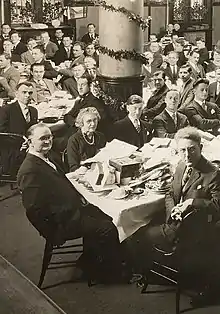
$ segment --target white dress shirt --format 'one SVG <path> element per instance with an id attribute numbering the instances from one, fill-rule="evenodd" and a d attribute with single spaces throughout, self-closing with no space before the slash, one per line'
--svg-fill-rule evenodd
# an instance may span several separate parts
<path id="1" fill-rule="evenodd" d="M 22 102 L 18 101 L 19 104 L 23 115 L 27 123 L 31 122 L 30 121 L 30 111 L 28 105 L 23 104 Z"/>
<path id="2" fill-rule="evenodd" d="M 167 108 L 165 109 L 166 111 L 173 120 L 176 126 L 177 124 L 177 112 L 173 112 L 169 111 Z"/>

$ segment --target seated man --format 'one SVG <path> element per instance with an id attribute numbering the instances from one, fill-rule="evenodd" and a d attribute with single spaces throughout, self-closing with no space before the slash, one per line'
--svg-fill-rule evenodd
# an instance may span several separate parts
<path id="1" fill-rule="evenodd" d="M 216 81 L 211 83 L 208 88 L 208 100 L 211 102 L 216 103 L 220 108 L 220 67 L 216 67 L 215 72 L 215 77 Z"/>
<path id="2" fill-rule="evenodd" d="M 210 239 L 213 225 L 210 221 L 214 222 L 219 220 L 220 216 L 220 172 L 213 164 L 203 157 L 202 152 L 201 137 L 196 129 L 192 127 L 186 127 L 177 132 L 175 138 L 177 145 L 177 149 L 181 160 L 177 166 L 169 193 L 166 194 L 165 199 L 166 218 L 163 224 L 159 225 L 148 225 L 141 228 L 127 240 L 127 244 L 132 256 L 135 254 L 134 262 L 141 273 L 147 274 L 152 263 L 153 258 L 152 251 L 153 246 L 165 251 L 172 252 L 177 243 L 185 247 L 188 253 L 181 258 L 188 260 L 188 272 L 191 267 L 197 267 L 193 269 L 194 274 L 203 262 L 197 258 L 197 264 L 192 266 L 190 262 L 197 247 L 197 252 L 201 252 L 203 244 Z M 191 218 L 183 218 L 190 212 L 192 212 Z M 208 258 L 202 250 L 204 262 Z M 181 229 L 183 219 L 185 229 Z M 179 237 L 181 231 L 183 243 Z M 206 274 L 204 270 L 200 274 Z M 137 256 L 142 256 L 138 260 Z M 210 252 L 212 249 L 209 244 Z"/>
<path id="3" fill-rule="evenodd" d="M 33 64 L 32 64 L 30 69 L 31 73 L 31 77 L 30 82 L 32 83 L 33 87 L 33 93 L 32 97 L 35 102 L 38 103 L 47 101 L 48 97 L 50 97 L 54 92 L 58 90 L 54 83 L 51 79 L 44 78 L 45 68 L 44 64 L 35 63 Z"/>
<path id="4" fill-rule="evenodd" d="M 27 51 L 27 47 L 26 46 L 21 40 L 21 36 L 16 30 L 12 30 L 10 33 L 10 36 L 12 44 L 13 44 L 12 55 L 16 55 L 14 56 L 19 57 L 19 61 L 21 61 L 21 54 L 26 51 Z"/>
<path id="5" fill-rule="evenodd" d="M 190 123 L 190 125 L 194 126 L 204 131 L 212 131 L 214 135 L 218 135 L 218 129 L 220 126 L 220 108 L 214 103 L 206 101 L 208 95 L 208 91 L 209 81 L 205 79 L 200 79 L 195 82 L 194 87 L 195 97 L 193 101 L 185 108 L 184 112 L 187 116 Z"/>
<path id="6" fill-rule="evenodd" d="M 121 258 L 117 228 L 112 224 L 112 218 L 107 215 L 97 208 L 91 205 L 83 205 L 82 198 L 72 185 L 58 165 L 55 164 L 53 160 L 48 159 L 48 154 L 52 146 L 52 135 L 50 130 L 43 122 L 33 126 L 28 130 L 27 134 L 29 142 L 29 151 L 18 173 L 18 186 L 22 193 L 22 200 L 28 218 L 33 225 L 40 233 L 45 238 L 55 244 L 61 244 L 68 240 L 80 237 L 83 237 L 84 252 L 80 260 L 81 264 L 79 266 L 93 279 L 111 280 L 112 276 L 116 278 L 121 275 Z"/>
<path id="7" fill-rule="evenodd" d="M 196 80 L 200 78 L 205 78 L 205 71 L 202 65 L 200 63 L 199 65 L 199 60 L 200 56 L 199 51 L 198 49 L 195 49 L 191 51 L 189 55 L 189 60 L 188 64 L 189 64 L 192 70 L 192 72 L 191 76 Z"/>
<path id="8" fill-rule="evenodd" d="M 33 48 L 37 46 L 36 40 L 33 38 L 29 38 L 27 41 L 27 49 L 29 49 L 25 52 L 21 54 L 21 62 L 30 65 L 34 63 L 34 59 L 32 54 Z"/>
<path id="9" fill-rule="evenodd" d="M 36 108 L 29 105 L 32 98 L 33 88 L 32 84 L 28 82 L 24 82 L 17 85 L 16 97 L 16 101 L 12 102 L 0 107 L 0 132 L 7 133 L 14 133 L 18 134 L 25 135 L 28 128 L 32 125 L 37 123 L 38 115 Z"/>
<path id="10" fill-rule="evenodd" d="M 194 97 L 193 85 L 195 81 L 191 76 L 191 74 L 192 70 L 190 66 L 186 64 L 186 65 L 181 66 L 181 67 L 179 70 L 179 78 L 182 83 L 182 85 L 180 91 L 180 96 L 179 109 L 182 110 L 190 103 L 191 103 Z"/>
<path id="11" fill-rule="evenodd" d="M 75 98 L 78 96 L 79 96 L 77 85 L 77 82 L 80 77 L 85 73 L 85 67 L 83 64 L 79 63 L 74 65 L 71 70 L 73 74 L 73 76 L 65 79 L 62 84 L 63 86 L 63 90 L 65 90 Z"/>
<path id="12" fill-rule="evenodd" d="M 165 70 L 164 69 L 165 75 L 169 80 L 170 80 L 172 84 L 176 84 L 176 82 L 178 78 L 178 74 L 179 70 L 178 61 L 179 60 L 178 53 L 174 51 L 170 51 L 168 54 L 167 58 L 168 64 Z"/>
<path id="13" fill-rule="evenodd" d="M 55 54 L 58 49 L 57 45 L 54 42 L 50 41 L 50 37 L 48 32 L 47 31 L 43 31 L 41 34 L 41 41 L 45 51 L 45 58 L 48 60 L 52 60 Z"/>
<path id="14" fill-rule="evenodd" d="M 101 119 L 98 126 L 98 130 L 106 135 L 106 132 L 108 135 L 109 129 L 109 123 L 107 115 L 106 107 L 103 101 L 102 100 L 95 97 L 90 90 L 91 82 L 90 78 L 86 76 L 83 76 L 77 80 L 77 87 L 79 94 L 81 98 L 76 100 L 74 107 L 64 116 L 64 121 L 67 125 L 71 127 L 71 132 L 72 134 L 76 132 L 75 121 L 80 109 L 90 107 L 94 107 L 96 108 L 100 115 Z"/>
<path id="15" fill-rule="evenodd" d="M 155 132 L 155 136 L 158 137 L 165 138 L 163 137 L 173 138 L 178 130 L 188 125 L 188 120 L 186 116 L 178 112 L 177 111 L 178 106 L 179 102 L 179 95 L 178 91 L 174 90 L 169 90 L 166 95 L 165 100 L 166 107 L 162 113 L 154 118 L 153 123 L 154 128 Z"/>
<path id="16" fill-rule="evenodd" d="M 146 120 L 150 120 L 152 119 L 159 114 L 165 109 L 164 99 L 166 94 L 168 90 L 168 88 L 165 83 L 165 73 L 162 71 L 156 71 L 153 75 L 152 79 L 154 83 L 155 89 L 152 95 L 149 99 L 146 106 L 143 111 L 142 117 Z"/>
<path id="17" fill-rule="evenodd" d="M 59 46 L 59 48 L 56 52 L 54 56 L 53 61 L 54 61 L 56 65 L 60 65 L 59 64 L 68 60 L 72 60 L 73 56 L 73 52 L 72 41 L 70 36 L 64 35 L 62 39 L 62 42 L 63 44 Z"/>
<path id="18" fill-rule="evenodd" d="M 18 83 L 20 79 L 20 74 L 18 70 L 14 68 L 11 64 L 11 60 L 10 55 L 2 53 L 4 54 L 0 54 L 0 98 L 7 98 L 5 97 L 14 98 L 15 96 L 15 91 Z"/>
<path id="19" fill-rule="evenodd" d="M 50 62 L 51 61 L 45 60 L 45 51 L 43 46 L 39 45 L 35 47 L 34 47 L 32 51 L 33 58 L 35 63 L 43 64 L 45 68 L 45 72 L 44 77 L 50 79 L 56 78 L 58 76 L 58 72 L 53 68 Z"/>
<path id="20" fill-rule="evenodd" d="M 128 98 L 126 105 L 127 110 L 129 114 L 123 119 L 115 122 L 113 126 L 114 138 L 115 138 L 128 143 L 136 146 L 139 148 L 141 147 L 151 139 L 151 134 L 152 128 L 150 123 L 140 120 L 143 108 L 143 99 L 137 95 L 133 95 Z"/>

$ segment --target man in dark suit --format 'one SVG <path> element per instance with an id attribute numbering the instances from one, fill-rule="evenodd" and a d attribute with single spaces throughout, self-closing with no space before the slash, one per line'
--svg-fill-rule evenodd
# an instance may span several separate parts
<path id="1" fill-rule="evenodd" d="M 179 66 L 177 65 L 178 61 L 179 57 L 178 58 L 178 53 L 174 51 L 170 51 L 168 54 L 168 58 L 167 59 L 168 61 L 168 65 L 164 71 L 166 76 L 171 82 L 172 84 L 176 84 L 177 78 L 178 80 Z"/>
<path id="2" fill-rule="evenodd" d="M 194 100 L 185 108 L 184 112 L 187 116 L 190 123 L 190 125 L 194 126 L 204 131 L 211 131 L 215 135 L 219 134 L 218 130 L 220 127 L 220 108 L 214 103 L 206 101 L 208 94 L 208 89 L 209 81 L 205 79 L 199 79 L 194 83 L 195 96 Z"/>
<path id="3" fill-rule="evenodd" d="M 165 105 L 164 102 L 165 96 L 168 90 L 168 88 L 165 83 L 165 73 L 162 71 L 156 71 L 153 75 L 152 79 L 154 83 L 155 89 L 152 95 L 149 99 L 146 106 L 143 110 L 142 117 L 145 120 L 151 120 L 165 109 Z"/>
<path id="4" fill-rule="evenodd" d="M 182 128 L 187 126 L 189 124 L 186 116 L 178 112 L 177 111 L 178 106 L 179 102 L 179 95 L 178 91 L 174 90 L 169 90 L 166 95 L 165 100 L 166 107 L 164 111 L 153 119 L 153 124 L 155 132 L 155 136 L 163 138 L 166 137 L 170 138 L 174 138 L 175 135 L 178 130 Z"/>
<path id="5" fill-rule="evenodd" d="M 210 84 L 208 88 L 208 99 L 209 101 L 217 104 L 220 109 L 220 68 L 216 68 L 215 71 L 215 77 L 216 81 Z"/>
<path id="6" fill-rule="evenodd" d="M 199 51 L 200 59 L 199 57 L 199 62 L 205 69 L 209 61 L 209 52 L 206 46 L 205 45 L 205 39 L 201 37 L 197 37 L 196 40 L 196 45 Z"/>
<path id="7" fill-rule="evenodd" d="M 187 64 L 182 66 L 181 67 L 179 70 L 179 78 L 182 82 L 182 85 L 180 89 L 180 93 L 179 110 L 184 110 L 185 106 L 186 108 L 188 104 L 191 103 L 194 97 L 194 93 L 193 86 L 195 82 L 195 81 L 191 76 L 192 71 L 191 67 Z"/>
<path id="8" fill-rule="evenodd" d="M 50 62 L 51 61 L 45 60 L 44 47 L 41 45 L 37 45 L 39 46 L 34 47 L 32 51 L 33 59 L 34 59 L 34 63 L 38 63 L 44 65 L 45 70 L 44 77 L 50 79 L 56 78 L 58 76 L 58 72 L 53 68 Z"/>
<path id="9" fill-rule="evenodd" d="M 41 35 L 41 40 L 44 47 L 45 53 L 45 58 L 48 60 L 53 60 L 55 54 L 58 49 L 57 45 L 54 42 L 50 41 L 49 33 L 47 32 L 42 32 Z"/>
<path id="10" fill-rule="evenodd" d="M 0 132 L 13 133 L 25 135 L 28 128 L 32 125 L 37 123 L 38 116 L 37 109 L 29 105 L 31 98 L 32 98 L 33 88 L 32 84 L 28 82 L 24 82 L 17 85 L 16 98 L 17 100 L 0 107 Z"/>
<path id="11" fill-rule="evenodd" d="M 63 40 L 64 34 L 62 30 L 63 29 L 56 29 L 55 31 L 54 38 L 52 40 L 57 46 L 59 48 L 63 46 Z"/>
<path id="12" fill-rule="evenodd" d="M 152 248 L 156 246 L 159 249 L 168 252 L 172 252 L 177 244 L 185 248 L 185 256 L 181 255 L 179 262 L 183 261 L 194 274 L 199 269 L 199 276 L 204 275 L 204 281 L 207 280 L 207 275 L 205 270 L 200 268 L 207 266 L 210 255 L 203 251 L 203 247 L 212 252 L 212 247 L 209 242 L 212 241 L 213 225 L 220 217 L 220 172 L 214 165 L 204 158 L 201 152 L 202 148 L 200 135 L 196 128 L 190 127 L 186 127 L 177 132 L 175 138 L 180 159 L 175 172 L 173 181 L 170 190 L 165 197 L 165 202 L 166 216 L 163 224 L 159 225 L 151 224 L 140 228 L 127 242 L 128 247 L 132 254 L 136 254 L 134 261 L 140 273 L 147 274 L 152 264 L 153 257 Z M 192 211 L 191 218 L 186 216 Z M 142 256 L 138 260 L 137 256 Z M 208 241 L 209 245 L 205 246 Z"/>
<path id="13" fill-rule="evenodd" d="M 90 107 L 95 107 L 98 111 L 100 115 L 101 119 L 98 126 L 98 130 L 105 134 L 107 138 L 110 130 L 109 124 L 109 120 L 107 116 L 107 109 L 103 101 L 97 98 L 92 94 L 90 90 L 91 82 L 90 78 L 86 76 L 83 76 L 77 80 L 77 86 L 78 92 L 81 98 L 76 100 L 74 106 L 64 117 L 64 122 L 70 127 L 70 131 L 72 134 L 76 132 L 75 121 L 80 109 Z"/>
<path id="14" fill-rule="evenodd" d="M 167 54 L 171 51 L 174 51 L 175 47 L 176 40 L 178 40 L 179 36 L 176 34 L 172 34 L 171 37 L 171 43 L 169 43 L 169 44 L 165 46 L 164 51 L 164 55 L 169 55 Z"/>
<path id="15" fill-rule="evenodd" d="M 204 78 L 206 77 L 204 68 L 203 67 L 200 63 L 199 65 L 199 60 L 200 56 L 199 51 L 198 49 L 195 49 L 191 51 L 189 55 L 189 62 L 188 62 L 191 67 L 192 71 L 192 72 L 191 76 L 196 80 L 200 78 Z"/>
<path id="16" fill-rule="evenodd" d="M 22 41 L 21 43 L 21 38 L 20 34 L 16 31 L 11 31 L 10 36 L 12 44 L 13 44 L 12 55 L 21 56 L 21 54 L 25 52 L 26 50 L 27 52 L 27 48 L 26 46 Z M 22 59 L 18 60 L 21 61 L 21 60 Z"/>
<path id="17" fill-rule="evenodd" d="M 143 108 L 143 99 L 137 95 L 133 95 L 128 98 L 126 105 L 127 110 L 128 114 L 125 118 L 114 123 L 113 127 L 114 137 L 115 138 L 128 143 L 136 146 L 139 148 L 143 146 L 145 142 L 146 143 L 150 141 L 152 134 L 152 128 L 151 123 L 140 120 Z"/>
<path id="18" fill-rule="evenodd" d="M 18 173 L 18 186 L 22 193 L 22 200 L 28 218 L 33 225 L 40 233 L 45 238 L 55 244 L 62 244 L 66 241 L 74 238 L 83 237 L 83 242 L 84 250 L 83 255 L 80 259 L 80 267 L 90 276 L 95 279 L 111 280 L 111 276 L 116 278 L 121 275 L 121 258 L 117 228 L 112 224 L 112 218 L 108 216 L 96 207 L 92 205 L 83 205 L 83 199 L 66 177 L 65 174 L 55 161 L 50 159 L 49 153 L 52 146 L 52 134 L 49 128 L 45 124 L 41 123 L 33 126 L 28 131 L 29 151 Z"/>
<path id="19" fill-rule="evenodd" d="M 70 36 L 64 36 L 62 40 L 63 44 L 64 45 L 60 45 L 59 49 L 56 52 L 53 59 L 56 65 L 58 65 L 61 63 L 66 61 L 67 60 L 72 60 L 74 57 L 72 44 L 72 40 L 71 40 Z"/>
<path id="20" fill-rule="evenodd" d="M 80 95 L 79 94 L 77 84 L 78 79 L 85 73 L 85 67 L 81 64 L 77 64 L 72 67 L 73 76 L 68 78 L 63 81 L 63 89 L 65 90 L 75 98 Z"/>
<path id="21" fill-rule="evenodd" d="M 91 23 L 90 22 L 87 26 L 88 33 L 87 33 L 82 37 L 81 41 L 85 43 L 86 44 L 92 43 L 96 43 L 98 40 L 99 36 L 95 31 L 95 24 Z"/>

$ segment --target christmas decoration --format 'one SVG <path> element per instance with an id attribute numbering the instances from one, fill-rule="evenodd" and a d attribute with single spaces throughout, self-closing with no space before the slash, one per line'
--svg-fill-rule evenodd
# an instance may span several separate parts
<path id="1" fill-rule="evenodd" d="M 139 53 L 135 50 L 119 50 L 115 51 L 112 49 L 102 46 L 98 45 L 100 46 L 97 46 L 97 50 L 102 54 L 105 54 L 112 58 L 114 58 L 117 60 L 121 61 L 122 59 L 131 60 L 138 60 L 142 62 L 143 63 L 145 63 L 146 59 L 146 58 L 144 55 L 144 54 Z"/>

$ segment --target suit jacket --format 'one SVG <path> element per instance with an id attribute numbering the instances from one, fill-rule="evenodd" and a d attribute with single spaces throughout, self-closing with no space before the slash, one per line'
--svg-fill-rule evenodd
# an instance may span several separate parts
<path id="1" fill-rule="evenodd" d="M 43 96 L 39 97 L 41 96 L 37 94 L 36 83 L 32 78 L 30 81 L 32 84 L 34 88 L 33 90 L 32 99 L 37 103 L 44 101 L 46 101 L 46 99 L 41 99 L 42 97 Z M 50 79 L 48 79 L 44 78 L 43 80 L 47 87 L 50 93 L 51 96 L 55 91 L 57 91 L 58 90 L 56 86 L 52 80 Z"/>
<path id="2" fill-rule="evenodd" d="M 152 77 L 154 73 L 155 72 L 159 69 L 157 67 L 153 65 L 153 67 L 151 64 L 150 68 L 150 72 L 145 66 L 146 65 L 142 65 L 142 75 L 144 75 L 144 77 L 143 86 L 146 87 L 150 81 L 150 80 Z"/>
<path id="3" fill-rule="evenodd" d="M 217 82 L 214 82 L 210 84 L 208 88 L 208 99 L 209 101 L 217 104 L 219 108 L 220 106 L 220 92 L 217 96 Z"/>
<path id="4" fill-rule="evenodd" d="M 51 61 L 44 60 L 44 59 L 40 62 L 39 63 L 39 64 L 43 64 L 45 68 L 45 71 L 44 78 L 52 79 L 57 77 L 59 73 L 53 68 L 50 62 Z"/>
<path id="5" fill-rule="evenodd" d="M 220 173 L 218 169 L 210 162 L 202 156 L 196 167 L 194 167 L 190 177 L 183 190 L 182 187 L 182 180 L 186 166 L 185 163 L 181 162 L 178 165 L 175 172 L 173 181 L 169 193 L 166 195 L 165 202 L 167 216 L 167 220 L 169 220 L 172 208 L 179 203 L 181 198 L 184 201 L 190 198 L 194 199 L 191 207 L 197 211 L 204 211 L 205 215 L 212 214 L 215 220 L 219 220 L 220 216 Z"/>
<path id="6" fill-rule="evenodd" d="M 165 70 L 164 69 L 165 74 L 171 82 L 172 84 L 176 84 L 177 79 L 178 79 L 179 68 L 177 65 L 176 70 L 177 70 L 175 74 L 174 75 L 171 69 L 171 67 L 169 64 Z"/>
<path id="7" fill-rule="evenodd" d="M 146 106 L 143 111 L 142 117 L 145 119 L 152 119 L 159 114 L 165 109 L 165 106 L 164 99 L 168 90 L 168 88 L 165 83 L 164 86 L 159 90 L 154 92 L 152 96 L 149 99 Z"/>
<path id="8" fill-rule="evenodd" d="M 170 51 L 174 51 L 174 46 L 172 42 L 168 44 L 167 44 L 164 49 L 164 55 L 167 55 Z"/>
<path id="9" fill-rule="evenodd" d="M 214 134 L 218 134 L 216 129 L 220 126 L 220 109 L 216 104 L 209 102 L 206 101 L 207 111 L 202 107 L 194 100 L 185 108 L 185 113 L 187 116 L 190 123 L 190 125 L 194 126 L 204 131 L 212 130 Z"/>
<path id="10" fill-rule="evenodd" d="M 152 124 L 140 120 L 140 124 L 141 130 L 139 134 L 130 119 L 129 119 L 127 115 L 125 118 L 115 122 L 113 126 L 114 138 L 116 138 L 119 140 L 129 143 L 129 144 L 137 146 L 139 148 L 143 146 L 143 145 L 151 140 L 152 136 Z"/>
<path id="11" fill-rule="evenodd" d="M 94 39 L 91 39 L 91 38 L 87 32 L 85 35 L 83 35 L 82 39 L 80 40 L 86 44 L 92 43 Z M 96 32 L 95 35 L 95 39 L 99 37 L 99 36 Z"/>
<path id="12" fill-rule="evenodd" d="M 60 46 L 58 50 L 56 52 L 53 59 L 56 65 L 58 65 L 63 62 L 67 60 L 72 60 L 74 56 L 73 53 L 73 48 L 72 46 L 70 50 L 70 54 L 68 57 L 66 49 L 65 50 L 64 46 Z"/>
<path id="13" fill-rule="evenodd" d="M 70 66 L 70 68 L 66 69 L 61 69 L 60 68 L 59 73 L 67 77 L 72 77 L 73 75 L 72 67 L 76 64 L 84 64 L 84 60 L 85 56 L 83 55 L 77 58 L 72 60 L 72 62 Z"/>
<path id="14" fill-rule="evenodd" d="M 194 85 L 195 80 L 193 78 L 189 78 L 189 79 L 185 84 L 184 88 L 180 93 L 180 103 L 179 108 L 180 110 L 184 109 L 187 105 L 191 103 L 194 98 L 193 83 Z"/>
<path id="15" fill-rule="evenodd" d="M 196 245 L 205 239 L 206 239 L 213 226 L 211 223 L 211 229 L 210 228 L 209 220 L 218 221 L 220 217 L 220 172 L 216 167 L 202 156 L 196 167 L 194 167 L 190 177 L 184 188 L 182 188 L 182 181 L 186 165 L 181 160 L 176 169 L 170 191 L 166 195 L 165 199 L 166 215 L 166 224 L 162 226 L 163 232 L 168 240 L 173 241 L 177 235 L 177 231 L 180 230 L 181 224 L 171 220 L 171 212 L 173 207 L 179 203 L 181 199 L 184 201 L 188 199 L 193 199 L 192 205 L 187 210 L 194 212 L 193 218 L 185 220 L 185 229 L 184 238 L 186 247 Z"/>
<path id="16" fill-rule="evenodd" d="M 5 78 L 7 82 L 3 81 L 2 82 L 0 85 L 3 89 L 1 90 L 0 94 L 2 98 L 7 96 L 11 98 L 14 98 L 15 96 L 15 91 L 20 79 L 20 75 L 19 71 L 12 66 L 10 68 L 5 71 L 7 72 L 0 72 L 0 75 L 4 77 Z"/>
<path id="17" fill-rule="evenodd" d="M 49 41 L 47 45 L 46 46 L 45 51 L 45 55 L 46 59 L 50 59 L 52 60 L 55 54 L 58 49 L 57 45 L 53 42 Z"/>
<path id="18" fill-rule="evenodd" d="M 74 77 L 70 77 L 66 79 L 63 82 L 63 90 L 69 91 L 67 92 L 72 95 L 73 95 L 74 99 L 75 98 L 79 95 L 77 87 L 77 83 Z"/>
<path id="19" fill-rule="evenodd" d="M 24 117 L 19 104 L 18 101 L 16 101 L 12 103 L 9 103 L 1 107 L 0 108 L 0 132 L 12 133 L 24 135 L 26 134 L 26 132 L 30 126 L 37 123 L 38 117 L 37 109 L 31 106 L 29 106 L 30 116 L 30 121 L 28 124 Z"/>
<path id="20" fill-rule="evenodd" d="M 57 42 L 59 41 L 55 38 L 51 40 L 53 41 L 52 42 L 56 44 L 59 50 L 60 47 L 63 47 L 63 43 L 62 38 L 60 42 Z"/>
<path id="21" fill-rule="evenodd" d="M 12 55 L 16 55 L 21 56 L 21 54 L 25 52 L 26 50 L 27 52 L 27 47 L 24 43 L 20 42 L 19 42 L 16 47 L 12 50 Z"/>
<path id="22" fill-rule="evenodd" d="M 187 126 L 189 124 L 188 120 L 186 116 L 178 112 L 176 113 L 177 117 L 177 124 L 175 124 L 173 119 L 172 118 L 166 110 L 165 109 L 162 113 L 154 118 L 153 123 L 154 128 L 155 132 L 155 136 L 158 137 L 165 138 L 163 137 L 174 138 L 176 132 L 180 129 Z"/>
<path id="23" fill-rule="evenodd" d="M 55 243 L 63 242 L 68 239 L 68 234 L 73 234 L 77 227 L 80 221 L 80 214 L 79 210 L 81 206 L 80 198 L 78 193 L 66 177 L 57 164 L 56 163 L 57 170 L 54 169 L 44 161 L 35 155 L 27 154 L 27 155 L 18 173 L 18 186 L 22 194 L 22 200 L 28 218 L 38 231 L 47 239 L 49 239 Z"/>
<path id="24" fill-rule="evenodd" d="M 28 49 L 27 51 L 22 53 L 21 56 L 21 62 L 24 63 L 28 64 L 29 65 L 33 64 L 35 62 L 33 57 L 30 51 Z"/>
<path id="25" fill-rule="evenodd" d="M 190 66 L 192 70 L 191 77 L 195 79 L 196 80 L 200 78 L 204 78 L 206 77 L 204 68 L 202 68 L 204 67 L 200 64 L 197 65 L 198 69 L 198 73 L 195 69 L 195 68 L 190 65 Z"/>

